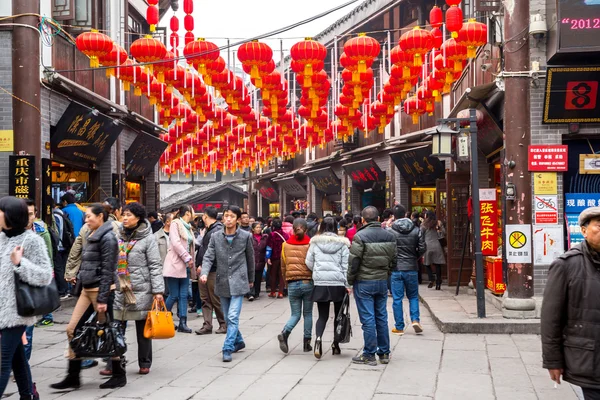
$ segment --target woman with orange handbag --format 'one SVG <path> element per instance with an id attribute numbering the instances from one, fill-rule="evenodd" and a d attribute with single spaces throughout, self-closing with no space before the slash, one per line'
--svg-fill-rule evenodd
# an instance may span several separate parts
<path id="1" fill-rule="evenodd" d="M 127 204 L 123 209 L 123 223 L 118 236 L 119 253 L 117 266 L 118 288 L 116 295 L 114 307 L 114 314 L 115 320 L 128 321 L 135 321 L 138 349 L 139 374 L 145 375 L 149 373 L 152 362 L 152 340 L 144 336 L 144 329 L 148 312 L 152 309 L 154 301 L 163 303 L 164 282 L 162 274 L 162 265 L 157 243 L 150 224 L 146 219 L 146 209 L 140 204 L 135 202 Z"/>

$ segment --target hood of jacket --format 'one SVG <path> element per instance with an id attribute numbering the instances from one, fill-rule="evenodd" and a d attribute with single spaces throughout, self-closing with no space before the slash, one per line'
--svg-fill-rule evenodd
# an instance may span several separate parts
<path id="1" fill-rule="evenodd" d="M 329 254 L 336 254 L 343 246 L 350 247 L 350 242 L 348 238 L 342 237 L 330 232 L 327 232 L 316 236 L 311 239 L 311 243 L 320 249 L 322 253 Z"/>
<path id="2" fill-rule="evenodd" d="M 128 237 L 126 233 L 123 225 L 121 224 L 119 231 L 119 237 L 124 240 L 139 240 L 143 239 L 152 234 L 152 230 L 151 225 L 148 220 L 143 220 L 145 221 L 140 221 L 140 223 L 133 233 Z"/>
<path id="3" fill-rule="evenodd" d="M 207 233 L 210 232 L 221 229 L 222 230 L 224 229 L 224 225 L 219 221 L 217 221 L 211 225 L 207 230 L 205 234 L 205 237 Z"/>
<path id="4" fill-rule="evenodd" d="M 113 231 L 113 226 L 112 221 L 108 220 L 94 232 L 90 232 L 90 234 L 87 238 L 88 242 L 96 242 L 100 241 L 102 237 L 110 231 Z"/>
<path id="5" fill-rule="evenodd" d="M 398 232 L 403 234 L 407 234 L 409 233 L 414 229 L 415 225 L 412 220 L 411 220 L 407 218 L 403 218 L 396 221 L 392 224 L 392 229 Z"/>
<path id="6" fill-rule="evenodd" d="M 304 245 L 309 244 L 311 239 L 310 238 L 307 234 L 305 234 L 302 240 L 298 240 L 295 235 L 290 236 L 290 238 L 285 242 L 291 245 Z"/>

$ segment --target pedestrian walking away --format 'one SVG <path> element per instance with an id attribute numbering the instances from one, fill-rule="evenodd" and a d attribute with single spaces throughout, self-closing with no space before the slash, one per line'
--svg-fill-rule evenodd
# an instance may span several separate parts
<path id="1" fill-rule="evenodd" d="M 163 301 L 164 284 L 160 259 L 160 255 L 150 223 L 146 218 L 146 210 L 141 204 L 134 202 L 126 205 L 123 209 L 123 224 L 118 236 L 119 251 L 117 268 L 118 288 L 115 297 L 114 312 L 116 321 L 135 321 L 136 334 L 138 347 L 138 355 L 139 373 L 144 375 L 149 373 L 152 363 L 152 340 L 144 337 L 144 330 L 147 314 L 155 300 L 161 302 Z M 122 329 L 125 334 L 124 323 Z"/>
<path id="2" fill-rule="evenodd" d="M 289 336 L 302 317 L 304 320 L 303 343 L 303 349 L 305 353 L 312 350 L 310 346 L 312 335 L 312 318 L 313 304 L 311 297 L 313 289 L 312 272 L 307 266 L 306 261 L 309 247 L 310 239 L 307 234 L 308 226 L 306 220 L 300 218 L 296 218 L 293 224 L 293 235 L 284 244 L 282 250 L 281 263 L 282 273 L 288 293 L 291 312 L 291 316 L 278 336 L 279 346 L 282 352 L 287 354 L 289 350 L 288 340 Z"/>
<path id="3" fill-rule="evenodd" d="M 272 230 L 267 241 L 267 262 L 270 266 L 269 277 L 270 275 L 270 292 L 269 297 L 273 298 L 277 297 L 281 299 L 284 297 L 284 284 L 281 267 L 281 253 L 283 245 L 289 238 L 288 234 L 282 230 L 282 222 L 278 217 L 272 220 Z"/>
<path id="4" fill-rule="evenodd" d="M 217 272 L 217 265 L 213 264 L 208 274 L 206 282 L 199 281 L 200 296 L 202 304 L 202 313 L 204 321 L 201 329 L 194 331 L 199 335 L 212 334 L 213 330 L 213 312 L 220 326 L 216 331 L 217 334 L 226 334 L 227 328 L 221 305 L 221 301 L 219 297 L 215 292 L 215 288 Z M 202 241 L 202 245 L 199 250 L 197 256 L 196 263 L 198 270 L 198 275 L 201 275 L 203 259 L 209 245 L 211 237 L 214 233 L 223 231 L 224 225 L 219 221 L 217 221 L 218 212 L 215 207 L 210 206 L 205 208 L 202 218 L 206 228 Z"/>
<path id="5" fill-rule="evenodd" d="M 82 290 L 66 329 L 67 336 L 70 344 L 78 325 L 89 318 L 94 312 L 98 313 L 99 320 L 103 323 L 107 313 L 111 315 L 113 306 L 118 248 L 117 240 L 112 222 L 108 218 L 110 206 L 99 204 L 93 204 L 86 209 L 86 225 L 82 232 L 86 235 L 81 256 L 81 263 L 76 279 L 81 281 Z M 69 359 L 68 374 L 64 380 L 50 387 L 57 390 L 78 389 L 80 385 L 81 359 L 77 359 L 75 354 L 69 346 Z M 116 357 L 112 362 L 113 377 L 106 382 L 100 385 L 100 389 L 112 389 L 126 385 L 126 374 L 123 361 Z"/>
<path id="6" fill-rule="evenodd" d="M 169 289 L 169 296 L 165 304 L 170 312 L 177 301 L 178 309 L 177 315 L 179 319 L 178 332 L 189 333 L 193 331 L 187 326 L 188 296 L 190 280 L 190 269 L 194 267 L 195 243 L 191 223 L 195 213 L 190 205 L 182 205 L 179 211 L 179 218 L 172 220 L 169 237 L 170 241 L 168 250 L 163 269 L 163 274 L 166 278 Z"/>
<path id="7" fill-rule="evenodd" d="M 29 363 L 26 357 L 22 338 L 26 328 L 35 324 L 37 316 L 23 317 L 18 314 L 15 293 L 15 278 L 33 286 L 44 286 L 50 284 L 53 276 L 52 266 L 44 240 L 30 229 L 26 229 L 29 221 L 28 208 L 24 200 L 8 196 L 0 199 L 0 246 L 3 250 L 0 261 L 0 398 L 4 395 L 12 369 L 21 399 L 36 399 Z"/>
<path id="8" fill-rule="evenodd" d="M 225 208 L 223 216 L 224 230 L 215 231 L 211 238 L 202 262 L 201 281 L 207 283 L 209 273 L 214 265 L 216 265 L 216 272 L 215 293 L 220 297 L 222 309 L 227 321 L 227 332 L 222 351 L 223 362 L 232 362 L 232 354 L 245 348 L 245 344 L 239 328 L 239 317 L 241 312 L 244 295 L 253 287 L 255 270 L 252 234 L 238 228 L 238 221 L 241 216 L 241 211 L 239 207 L 231 205 Z"/>
<path id="9" fill-rule="evenodd" d="M 437 218 L 435 212 L 431 211 L 427 211 L 425 214 L 425 218 L 421 226 L 426 245 L 426 250 L 423 263 L 427 269 L 430 282 L 428 287 L 430 288 L 434 286 L 433 275 L 433 268 L 435 268 L 435 290 L 441 290 L 442 278 L 442 271 L 443 267 L 446 263 L 446 259 L 443 247 L 440 242 L 440 237 L 445 237 L 445 230 L 442 223 Z"/>
<path id="10" fill-rule="evenodd" d="M 317 305 L 319 315 L 316 325 L 316 337 L 314 349 L 314 355 L 318 360 L 323 356 L 322 339 L 329 316 L 331 303 L 334 303 L 334 333 L 337 326 L 337 316 L 341 309 L 346 292 L 350 292 L 347 277 L 350 240 L 337 234 L 337 224 L 333 218 L 327 216 L 320 225 L 319 235 L 312 237 L 306 260 L 306 264 L 313 274 L 314 287 L 311 298 Z M 341 355 L 341 350 L 334 337 L 332 348 L 332 355 Z"/>
<path id="11" fill-rule="evenodd" d="M 411 219 L 405 218 L 406 212 L 405 208 L 401 205 L 396 205 L 393 210 L 395 221 L 393 222 L 391 231 L 396 237 L 396 244 L 397 260 L 393 268 L 391 282 L 391 288 L 393 300 L 393 312 L 396 326 L 392 329 L 392 333 L 399 335 L 404 335 L 405 326 L 403 308 L 403 300 L 405 292 L 409 302 L 411 323 L 413 328 L 417 334 L 423 333 L 423 329 L 420 323 L 420 319 L 418 289 L 419 288 L 418 277 L 419 270 L 418 259 L 426 252 L 426 247 L 425 240 L 420 229 L 415 225 Z"/>
<path id="12" fill-rule="evenodd" d="M 598 307 L 598 293 L 600 293 L 600 207 L 590 207 L 581 213 L 578 220 L 584 240 L 556 259 L 550 266 L 541 313 L 541 331 L 543 367 L 548 369 L 551 379 L 557 384 L 561 384 L 561 376 L 565 381 L 581 387 L 586 400 L 600 400 L 600 351 L 597 327 L 600 325 L 600 316 L 596 311 Z"/>
<path id="13" fill-rule="evenodd" d="M 362 220 L 363 226 L 357 231 L 350 249 L 348 279 L 348 283 L 353 286 L 353 291 L 363 331 L 364 345 L 363 353 L 353 358 L 353 363 L 373 365 L 377 364 L 375 353 L 379 356 L 380 363 L 389 363 L 390 345 L 387 310 L 386 306 L 388 289 L 387 282 L 392 270 L 396 264 L 397 253 L 396 237 L 390 230 L 382 229 L 382 224 L 378 222 L 378 210 L 371 205 L 362 210 Z"/>
<path id="14" fill-rule="evenodd" d="M 255 277 L 253 291 L 249 298 L 250 302 L 260 297 L 262 279 L 266 262 L 266 251 L 268 235 L 262 233 L 263 227 L 260 222 L 253 223 L 251 228 L 253 235 L 253 239 L 255 262 Z"/>

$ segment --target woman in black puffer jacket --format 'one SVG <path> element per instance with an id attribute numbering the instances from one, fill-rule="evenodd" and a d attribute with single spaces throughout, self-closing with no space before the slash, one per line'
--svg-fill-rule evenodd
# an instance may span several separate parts
<path id="1" fill-rule="evenodd" d="M 81 265 L 77 279 L 81 280 L 82 290 L 69 323 L 66 329 L 69 342 L 73 337 L 78 324 L 88 319 L 95 310 L 101 317 L 107 313 L 111 314 L 114 295 L 118 248 L 117 240 L 112 223 L 108 219 L 108 207 L 100 204 L 94 204 L 87 208 L 85 220 L 89 231 L 83 251 Z M 61 382 L 51 385 L 52 389 L 61 390 L 80 387 L 81 360 L 76 358 L 75 353 L 69 348 L 69 365 L 67 377 Z M 113 378 L 101 385 L 99 387 L 107 389 L 125 386 L 126 382 L 125 371 L 120 362 L 113 362 Z"/>

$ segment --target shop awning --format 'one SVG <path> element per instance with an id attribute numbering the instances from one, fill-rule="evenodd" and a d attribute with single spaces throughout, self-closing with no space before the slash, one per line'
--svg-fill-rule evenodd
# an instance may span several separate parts
<path id="1" fill-rule="evenodd" d="M 52 153 L 67 160 L 89 163 L 99 163 L 111 148 L 124 127 L 112 119 L 88 108 L 72 102 L 65 111 L 56 125 L 51 136 L 51 147 Z"/>
<path id="2" fill-rule="evenodd" d="M 291 174 L 286 176 L 277 178 L 273 178 L 272 181 L 277 183 L 287 194 L 295 198 L 305 198 L 307 194 L 305 187 L 299 183 L 295 176 L 295 174 Z"/>
<path id="3" fill-rule="evenodd" d="M 169 144 L 151 135 L 141 132 L 127 150 L 125 152 L 126 173 L 128 177 L 141 177 L 146 176 L 153 170 L 167 146 Z"/>
<path id="4" fill-rule="evenodd" d="M 337 176 L 331 167 L 328 167 L 319 169 L 305 172 L 317 190 L 330 195 L 337 194 L 341 194 L 341 180 Z"/>
<path id="5" fill-rule="evenodd" d="M 432 150 L 432 145 L 427 145 L 414 148 L 390 153 L 390 157 L 402 175 L 405 181 L 410 185 L 417 186 L 435 184 L 437 179 L 444 179 L 445 173 L 445 168 L 438 158 L 431 156 Z"/>
<path id="6" fill-rule="evenodd" d="M 370 187 L 377 183 L 384 182 L 385 180 L 385 174 L 375 162 L 372 158 L 370 158 L 363 160 L 342 165 L 347 174 L 352 178 L 353 185 L 364 187 Z"/>
<path id="7" fill-rule="evenodd" d="M 487 157 L 494 154 L 503 147 L 503 126 L 504 104 L 504 92 L 499 89 L 495 83 L 487 84 L 476 86 L 465 91 L 451 112 L 448 118 L 456 118 L 459 112 L 466 109 L 474 108 L 478 110 L 478 147 Z"/>
<path id="8" fill-rule="evenodd" d="M 271 182 L 266 180 L 257 183 L 258 188 L 259 192 L 263 198 L 272 202 L 276 202 L 279 201 L 279 193 L 277 187 Z"/>

